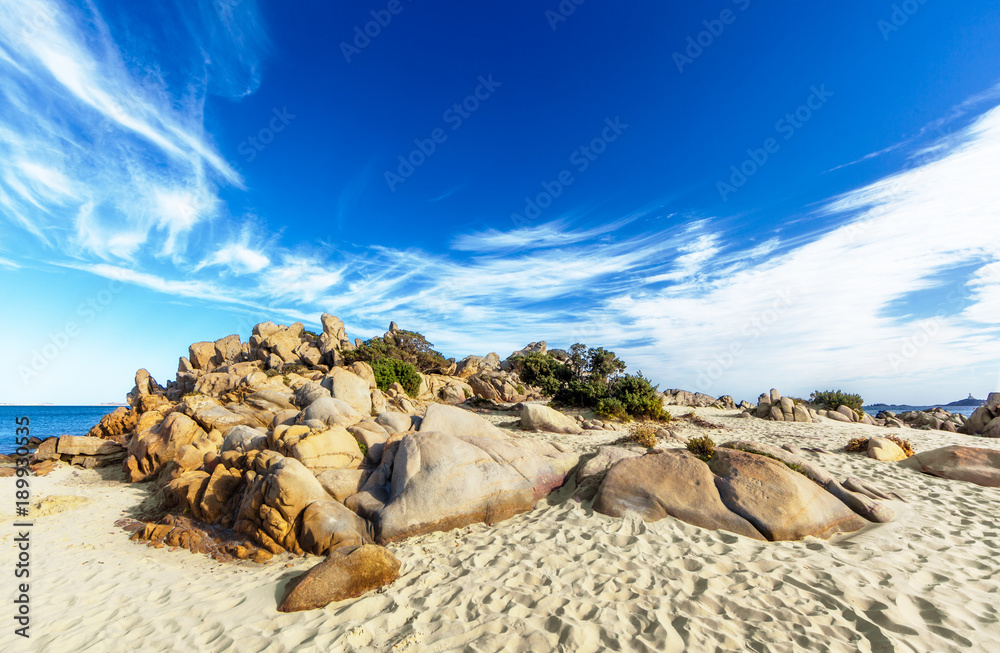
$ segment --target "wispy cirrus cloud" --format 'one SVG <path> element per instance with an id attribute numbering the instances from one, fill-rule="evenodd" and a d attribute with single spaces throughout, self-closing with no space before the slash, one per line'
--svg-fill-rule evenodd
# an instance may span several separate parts
<path id="1" fill-rule="evenodd" d="M 208 93 L 239 96 L 259 86 L 259 51 L 265 43 L 255 2 L 179 4 L 157 15 L 156 23 L 144 23 L 125 6 L 115 6 L 103 14 L 93 2 L 80 6 L 54 0 L 28 0 L 0 4 L 0 102 L 7 106 L 0 116 L 0 201 L 5 216 L 50 249 L 107 260 L 134 260 L 140 251 L 162 258 L 184 259 L 188 235 L 219 215 L 218 186 L 242 186 L 240 175 L 216 149 L 204 126 L 204 104 Z M 157 54 L 155 47 L 171 47 L 170 68 Z M 147 35 L 157 30 L 169 36 L 159 45 Z M 121 21 L 112 27 L 105 16 L 110 15 Z"/>

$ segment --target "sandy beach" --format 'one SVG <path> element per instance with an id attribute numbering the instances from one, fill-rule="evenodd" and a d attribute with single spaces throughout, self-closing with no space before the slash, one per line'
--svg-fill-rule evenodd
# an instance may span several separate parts
<path id="1" fill-rule="evenodd" d="M 183 550 L 156 549 L 130 541 L 114 521 L 131 514 L 148 491 L 148 484 L 125 484 L 116 468 L 84 470 L 62 466 L 50 475 L 32 480 L 33 501 L 41 501 L 32 531 L 32 636 L 29 643 L 5 628 L 0 636 L 2 650 L 62 651 L 376 651 L 599 651 L 603 650 L 792 651 L 1000 651 L 1000 489 L 928 476 L 897 465 L 839 451 L 850 437 L 884 435 L 888 429 L 835 423 L 799 424 L 737 418 L 738 412 L 699 408 L 697 414 L 729 430 L 712 430 L 678 422 L 682 435 L 708 433 L 718 442 L 739 437 L 768 443 L 823 447 L 830 454 L 804 453 L 839 478 L 857 475 L 907 499 L 889 502 L 897 519 L 827 541 L 759 542 L 724 532 L 705 530 L 670 518 L 648 524 L 632 514 L 618 520 L 596 513 L 567 487 L 539 503 L 536 509 L 491 527 L 482 524 L 410 539 L 389 547 L 402 563 L 401 578 L 382 590 L 318 610 L 283 615 L 275 609 L 286 582 L 319 561 L 316 557 L 277 556 L 270 564 L 223 563 Z M 963 435 L 905 429 L 902 433 L 919 452 L 953 443 L 1000 449 L 999 441 Z M 557 439 L 585 451 L 615 440 L 618 434 L 521 435 Z M 5 560 L 16 550 L 10 526 L 0 537 Z M 0 479 L 6 497 L 13 494 L 13 479 Z"/>

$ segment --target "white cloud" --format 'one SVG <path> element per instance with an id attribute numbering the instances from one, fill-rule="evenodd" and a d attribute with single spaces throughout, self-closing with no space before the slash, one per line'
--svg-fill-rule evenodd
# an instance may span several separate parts
<path id="1" fill-rule="evenodd" d="M 523 227 L 507 231 L 501 231 L 493 229 L 475 233 L 461 234 L 452 241 L 452 248 L 459 251 L 484 252 L 500 252 L 512 250 L 527 250 L 566 246 L 591 240 L 599 236 L 613 233 L 637 219 L 637 215 L 614 221 L 585 230 L 569 230 L 567 222 L 562 220 L 531 227 Z"/>
<path id="2" fill-rule="evenodd" d="M 157 15 L 153 24 L 126 5 L 112 13 L 122 24 L 110 25 L 91 2 L 80 7 L 54 0 L 27 0 L 0 4 L 0 102 L 6 105 L 0 120 L 0 203 L 9 222 L 77 257 L 133 260 L 146 246 L 155 248 L 145 254 L 183 260 L 190 235 L 217 216 L 217 184 L 241 186 L 240 176 L 215 147 L 204 128 L 203 106 L 209 92 L 238 98 L 259 85 L 259 55 L 265 44 L 256 5 L 252 0 L 236 3 L 181 4 Z M 157 48 L 170 48 L 170 58 L 157 57 Z M 162 43 L 149 38 L 159 31 Z"/>

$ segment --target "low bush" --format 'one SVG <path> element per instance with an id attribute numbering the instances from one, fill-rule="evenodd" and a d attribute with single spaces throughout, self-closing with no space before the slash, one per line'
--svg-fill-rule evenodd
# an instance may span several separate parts
<path id="1" fill-rule="evenodd" d="M 690 438 L 687 444 L 687 450 L 702 460 L 706 462 L 714 455 L 715 443 L 709 436 L 705 436 Z"/>
<path id="2" fill-rule="evenodd" d="M 599 400 L 595 409 L 595 413 L 602 418 L 612 420 L 629 421 L 630 417 L 623 403 L 617 399 L 613 398 L 604 398 Z"/>
<path id="3" fill-rule="evenodd" d="M 858 453 L 867 452 L 869 438 L 853 438 L 844 446 L 845 451 L 849 452 Z"/>
<path id="4" fill-rule="evenodd" d="M 890 435 L 885 438 L 894 443 L 901 448 L 908 458 L 916 453 L 909 440 L 903 439 L 894 435 Z"/>
<path id="5" fill-rule="evenodd" d="M 638 424 L 633 426 L 630 432 L 631 439 L 638 444 L 648 449 L 656 447 L 659 441 L 656 427 L 650 424 Z"/>
<path id="6" fill-rule="evenodd" d="M 412 364 L 393 358 L 386 358 L 370 363 L 374 372 L 377 387 L 383 392 L 387 391 L 393 383 L 398 382 L 409 396 L 416 397 L 419 391 L 421 380 L 416 367 Z"/>

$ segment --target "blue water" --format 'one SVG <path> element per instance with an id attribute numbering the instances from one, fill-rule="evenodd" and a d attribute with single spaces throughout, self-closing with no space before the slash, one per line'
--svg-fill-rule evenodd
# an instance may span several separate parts
<path id="1" fill-rule="evenodd" d="M 116 406 L 0 406 L 0 453 L 11 453 L 16 449 L 15 436 L 18 418 L 25 417 L 29 419 L 29 435 L 44 439 L 51 436 L 68 435 L 86 435 L 90 428 L 99 422 L 102 417 L 116 409 Z"/>
<path id="2" fill-rule="evenodd" d="M 904 412 L 916 410 L 918 411 L 929 410 L 940 406 L 951 413 L 958 413 L 969 416 L 976 410 L 977 406 L 958 406 L 950 407 L 937 405 L 927 406 L 897 405 L 880 406 L 879 407 L 867 406 L 863 407 L 866 412 L 874 417 L 879 411 L 886 410 L 898 414 Z"/>

